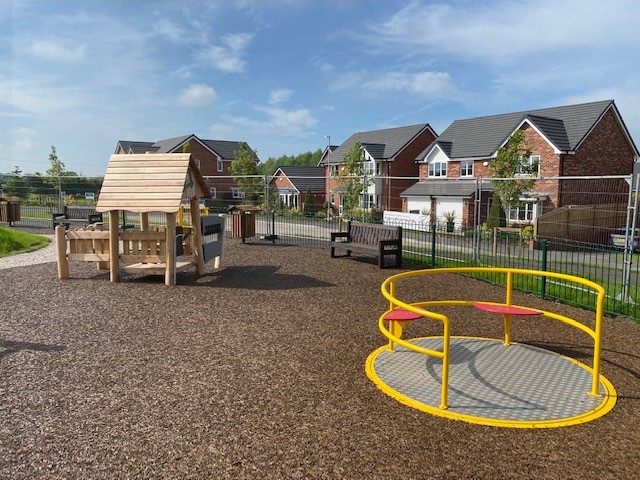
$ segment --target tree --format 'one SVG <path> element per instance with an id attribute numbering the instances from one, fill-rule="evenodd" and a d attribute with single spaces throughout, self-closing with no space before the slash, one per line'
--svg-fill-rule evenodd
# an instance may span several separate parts
<path id="1" fill-rule="evenodd" d="M 229 170 L 233 176 L 237 177 L 235 181 L 241 191 L 244 192 L 245 196 L 255 201 L 262 189 L 262 182 L 260 178 L 250 177 L 258 175 L 255 152 L 251 150 L 245 142 L 240 142 L 238 149 L 235 152 L 235 158 L 231 163 Z"/>
<path id="2" fill-rule="evenodd" d="M 489 162 L 489 171 L 492 178 L 506 180 L 492 180 L 492 186 L 494 194 L 498 196 L 501 205 L 507 219 L 509 209 L 519 203 L 523 192 L 533 187 L 535 179 L 527 176 L 516 177 L 525 159 L 531 155 L 531 151 L 526 146 L 526 139 L 522 130 L 518 130 L 511 137 L 504 146 L 499 149 L 496 158 Z"/>
<path id="3" fill-rule="evenodd" d="M 191 153 L 191 150 L 190 143 L 188 142 L 184 144 L 182 148 L 182 153 Z"/>
<path id="4" fill-rule="evenodd" d="M 322 150 L 319 149 L 315 151 L 309 151 L 295 155 L 284 155 L 276 158 L 272 157 L 268 158 L 265 162 L 258 164 L 258 170 L 261 175 L 273 175 L 278 168 L 282 166 L 317 166 L 322 155 Z"/>
<path id="5" fill-rule="evenodd" d="M 303 212 L 304 214 L 309 216 L 313 214 L 314 213 L 313 208 L 313 194 L 311 190 L 311 187 L 308 187 L 305 196 Z"/>
<path id="6" fill-rule="evenodd" d="M 341 195 L 343 204 L 343 215 L 351 219 L 360 205 L 360 197 L 363 192 L 364 188 L 363 178 L 364 174 L 364 168 L 363 153 L 361 143 L 358 138 L 350 149 L 345 153 L 344 158 L 343 173 L 346 178 L 341 179 L 340 183 L 343 188 Z"/>
<path id="7" fill-rule="evenodd" d="M 57 187 L 59 199 L 59 206 L 62 207 L 63 201 L 62 188 L 62 184 L 61 177 L 68 174 L 66 171 L 64 163 L 60 161 L 57 155 L 55 146 L 51 145 L 51 150 L 49 154 L 49 160 L 51 167 L 47 170 L 47 174 L 50 176 L 49 183 L 55 188 Z"/>

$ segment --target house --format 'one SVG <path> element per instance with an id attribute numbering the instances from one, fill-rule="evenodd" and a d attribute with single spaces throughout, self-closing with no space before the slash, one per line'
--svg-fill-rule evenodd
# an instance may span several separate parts
<path id="1" fill-rule="evenodd" d="M 279 197 L 281 205 L 296 209 L 302 211 L 306 198 L 307 191 L 310 190 L 313 198 L 313 205 L 317 208 L 321 207 L 325 200 L 325 188 L 324 167 L 302 166 L 282 166 L 276 170 L 270 181 L 270 186 L 275 189 Z"/>
<path id="2" fill-rule="evenodd" d="M 522 130 L 531 155 L 523 161 L 517 176 L 536 178 L 548 177 L 535 182 L 532 189 L 524 193 L 519 204 L 508 212 L 510 222 L 517 224 L 531 223 L 540 214 L 566 205 L 602 203 L 603 193 L 622 192 L 628 189 L 624 181 L 599 182 L 556 178 L 562 177 L 616 175 L 630 175 L 638 156 L 638 150 L 629 133 L 613 100 L 601 101 L 458 120 L 454 121 L 439 137 L 416 157 L 420 167 L 420 180 L 402 193 L 405 211 L 420 211 L 428 208 L 437 221 L 442 221 L 442 213 L 455 211 L 458 226 L 473 226 L 476 179 L 490 177 L 488 166 L 499 150 L 517 130 Z M 481 222 L 486 217 L 489 201 L 488 182 L 483 182 L 485 192 L 481 202 Z"/>
<path id="3" fill-rule="evenodd" d="M 212 200 L 221 201 L 238 201 L 244 197 L 244 193 L 236 185 L 229 170 L 230 163 L 236 158 L 236 152 L 240 145 L 241 141 L 209 140 L 200 138 L 193 134 L 161 140 L 154 142 L 126 141 L 122 140 L 118 141 L 115 151 L 116 154 L 153 153 L 182 153 L 185 144 L 189 144 L 190 151 L 209 189 Z M 256 164 L 259 158 L 255 157 Z"/>
<path id="4" fill-rule="evenodd" d="M 320 167 L 324 165 L 325 163 L 325 159 L 339 147 L 339 145 L 327 145 L 329 146 L 325 147 L 319 161 L 317 166 Z"/>
<path id="5" fill-rule="evenodd" d="M 400 193 L 415 181 L 411 179 L 391 179 L 383 177 L 418 177 L 418 166 L 415 161 L 417 155 L 435 140 L 437 134 L 427 123 L 407 126 L 355 133 L 319 163 L 325 168 L 326 183 L 325 187 L 326 199 L 341 212 L 343 201 L 341 197 L 342 182 L 336 177 L 345 173 L 343 169 L 346 154 L 357 141 L 361 142 L 366 174 L 372 179 L 361 199 L 362 206 L 372 209 L 393 210 L 399 211 L 403 208 Z"/>

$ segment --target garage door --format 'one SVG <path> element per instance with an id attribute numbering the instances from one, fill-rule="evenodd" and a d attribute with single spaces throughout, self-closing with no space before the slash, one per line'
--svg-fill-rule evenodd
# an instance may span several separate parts
<path id="1" fill-rule="evenodd" d="M 455 227 L 460 228 L 463 218 L 463 197 L 436 197 L 436 218 L 438 223 L 446 223 L 442 215 L 446 212 L 455 212 Z"/>

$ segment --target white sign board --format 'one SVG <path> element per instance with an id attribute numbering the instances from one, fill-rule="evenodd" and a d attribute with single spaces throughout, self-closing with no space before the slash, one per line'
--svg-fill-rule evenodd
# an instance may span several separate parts
<path id="1" fill-rule="evenodd" d="M 417 230 L 426 232 L 430 230 L 430 217 L 419 214 L 391 211 L 383 211 L 383 225 L 400 226 L 404 229 Z"/>

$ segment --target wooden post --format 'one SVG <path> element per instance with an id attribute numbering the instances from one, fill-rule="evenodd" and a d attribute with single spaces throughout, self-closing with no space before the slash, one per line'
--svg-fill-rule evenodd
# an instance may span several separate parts
<path id="1" fill-rule="evenodd" d="M 96 252 L 100 253 L 104 253 L 104 240 L 100 239 L 94 241 L 94 248 Z M 103 261 L 97 261 L 96 264 L 98 270 L 103 271 L 109 269 L 109 262 Z M 95 224 L 95 231 L 104 231 L 104 224 L 101 222 Z"/>
<path id="2" fill-rule="evenodd" d="M 176 227 L 176 213 L 167 213 L 166 216 L 167 225 L 166 232 L 166 253 L 165 284 L 168 285 L 175 285 L 176 281 L 176 251 L 175 247 Z"/>
<path id="3" fill-rule="evenodd" d="M 199 201 L 199 197 L 192 197 L 190 200 L 190 208 L 191 222 L 193 230 L 193 246 L 194 244 L 193 253 L 195 258 L 196 272 L 198 275 L 202 275 L 204 270 L 204 265 L 202 243 L 202 235 L 200 218 Z"/>
<path id="4" fill-rule="evenodd" d="M 59 279 L 69 279 L 69 265 L 67 255 L 67 242 L 65 233 L 66 231 L 64 225 L 58 225 L 55 230 L 58 271 Z"/>
<path id="5" fill-rule="evenodd" d="M 149 230 L 149 217 L 147 212 L 142 212 L 144 213 L 140 213 L 140 227 L 141 231 L 145 231 L 145 232 Z"/>
<path id="6" fill-rule="evenodd" d="M 119 282 L 119 231 L 118 227 L 120 210 L 111 210 L 109 213 L 109 248 L 110 282 Z"/>

